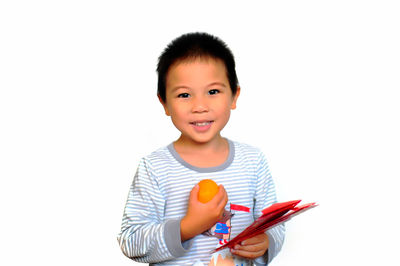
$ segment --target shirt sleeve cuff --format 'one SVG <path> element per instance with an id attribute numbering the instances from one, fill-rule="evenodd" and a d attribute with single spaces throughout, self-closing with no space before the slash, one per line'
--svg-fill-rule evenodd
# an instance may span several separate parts
<path id="1" fill-rule="evenodd" d="M 182 243 L 181 241 L 180 226 L 180 220 L 170 219 L 172 220 L 168 220 L 165 224 L 164 233 L 165 242 L 169 251 L 173 257 L 180 257 L 184 255 L 190 248 L 192 244 L 192 240 L 188 240 Z"/>

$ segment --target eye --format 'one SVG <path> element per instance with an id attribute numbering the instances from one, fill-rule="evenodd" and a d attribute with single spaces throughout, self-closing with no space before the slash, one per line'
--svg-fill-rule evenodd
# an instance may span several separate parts
<path id="1" fill-rule="evenodd" d="M 209 91 L 209 95 L 214 95 L 219 93 L 221 91 L 217 89 L 213 89 Z"/>
<path id="2" fill-rule="evenodd" d="M 188 98 L 190 95 L 187 93 L 182 93 L 178 95 L 178 98 Z"/>

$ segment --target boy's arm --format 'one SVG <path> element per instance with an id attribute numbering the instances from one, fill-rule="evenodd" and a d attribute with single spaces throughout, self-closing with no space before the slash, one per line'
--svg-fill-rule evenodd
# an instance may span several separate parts
<path id="1" fill-rule="evenodd" d="M 259 217 L 262 213 L 261 211 L 272 204 L 277 202 L 274 182 L 270 173 L 268 163 L 263 153 L 260 152 L 259 160 L 256 171 L 257 176 L 256 191 L 254 211 L 255 219 Z M 256 259 L 255 262 L 256 265 L 265 265 L 269 264 L 272 260 L 280 251 L 282 247 L 284 239 L 285 229 L 284 224 L 282 224 L 272 228 L 265 233 L 268 237 L 268 241 L 269 243 L 267 252 L 262 256 Z"/>
<path id="2" fill-rule="evenodd" d="M 191 244 L 188 242 L 182 244 L 180 238 L 180 220 L 170 220 L 164 221 L 164 209 L 165 201 L 159 189 L 150 167 L 146 161 L 142 160 L 135 175 L 134 180 L 131 186 L 124 212 L 121 230 L 118 239 L 121 249 L 126 256 L 138 262 L 151 263 L 163 261 L 175 258 L 181 256 L 187 251 L 185 245 Z"/>

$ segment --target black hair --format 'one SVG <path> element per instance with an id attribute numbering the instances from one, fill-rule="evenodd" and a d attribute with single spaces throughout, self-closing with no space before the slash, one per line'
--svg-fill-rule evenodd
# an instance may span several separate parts
<path id="1" fill-rule="evenodd" d="M 157 92 L 163 102 L 166 103 L 166 78 L 169 68 L 178 61 L 182 61 L 190 59 L 205 58 L 209 57 L 215 59 L 220 59 L 224 64 L 227 72 L 227 76 L 233 95 L 236 95 L 238 85 L 238 81 L 235 69 L 235 63 L 233 54 L 226 44 L 220 39 L 207 33 L 194 32 L 196 33 L 187 33 L 173 40 L 165 49 L 160 56 L 157 67 L 158 77 L 158 90 Z"/>

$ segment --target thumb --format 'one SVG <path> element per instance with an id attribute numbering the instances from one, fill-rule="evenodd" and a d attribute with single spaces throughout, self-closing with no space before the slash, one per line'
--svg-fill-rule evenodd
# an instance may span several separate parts
<path id="1" fill-rule="evenodd" d="M 190 201 L 195 200 L 197 200 L 198 196 L 199 189 L 199 185 L 197 183 L 192 189 L 190 193 L 190 197 L 189 199 Z"/>

